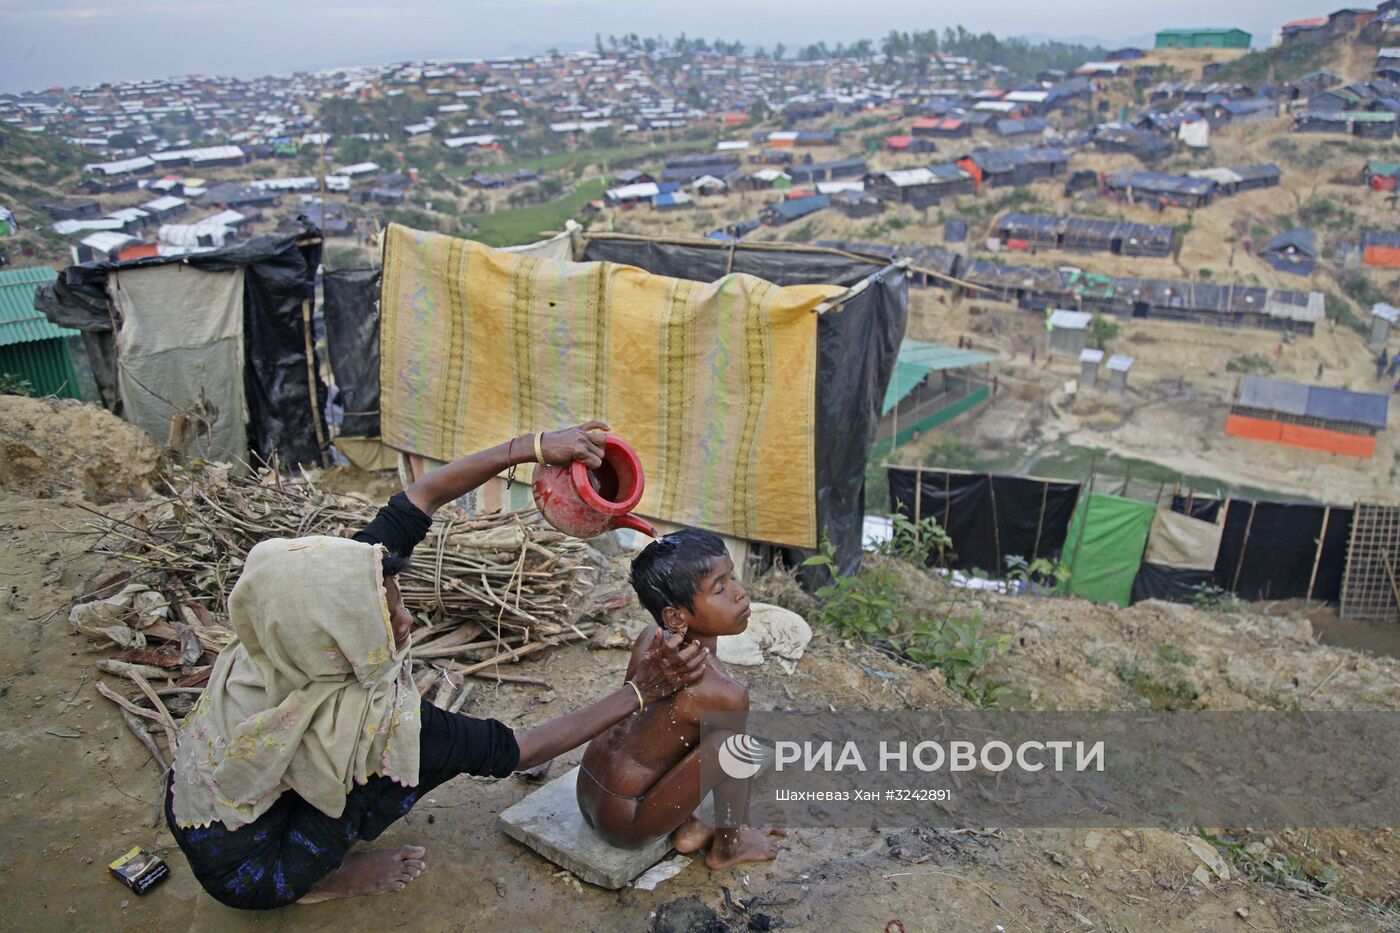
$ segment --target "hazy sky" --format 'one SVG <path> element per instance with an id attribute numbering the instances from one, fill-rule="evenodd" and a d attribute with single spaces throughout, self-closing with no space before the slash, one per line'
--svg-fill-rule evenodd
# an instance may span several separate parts
<path id="1" fill-rule="evenodd" d="M 225 0 L 0 0 L 0 92 L 197 72 L 244 76 L 427 56 L 480 56 L 592 47 L 594 34 L 691 35 L 769 45 L 782 41 L 790 48 L 819 40 L 831 42 L 880 37 L 893 28 L 906 30 L 955 25 L 998 34 L 1140 40 L 1160 28 L 1174 26 L 1237 26 L 1253 33 L 1258 46 L 1284 21 L 1323 13 L 1331 7 L 1313 0 L 1174 0 L 1170 3 L 1141 0 L 1006 0 L 954 6 L 939 14 L 928 0 L 885 0 L 874 5 L 833 0 L 708 0 L 702 3 L 624 0 Z"/>

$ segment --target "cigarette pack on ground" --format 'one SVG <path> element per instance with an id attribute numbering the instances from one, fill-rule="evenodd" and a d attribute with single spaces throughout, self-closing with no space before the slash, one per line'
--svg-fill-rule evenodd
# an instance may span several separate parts
<path id="1" fill-rule="evenodd" d="M 110 872 L 139 895 L 144 895 L 149 889 L 169 875 L 168 865 L 161 859 L 137 846 L 132 849 L 109 865 Z"/>

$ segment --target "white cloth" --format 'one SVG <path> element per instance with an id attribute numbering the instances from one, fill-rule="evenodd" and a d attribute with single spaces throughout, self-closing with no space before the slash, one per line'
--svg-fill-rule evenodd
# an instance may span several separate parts
<path id="1" fill-rule="evenodd" d="M 773 655 L 788 674 L 793 673 L 812 636 L 810 625 L 800 615 L 784 608 L 768 604 L 751 603 L 751 613 L 746 631 L 737 635 L 720 637 L 717 641 L 717 657 L 722 663 L 744 666 L 757 666 L 763 664 L 766 655 Z"/>

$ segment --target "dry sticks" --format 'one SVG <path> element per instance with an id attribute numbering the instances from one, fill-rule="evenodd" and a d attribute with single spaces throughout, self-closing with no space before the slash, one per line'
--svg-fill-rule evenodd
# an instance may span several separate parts
<path id="1" fill-rule="evenodd" d="M 287 476 L 268 469 L 239 478 L 220 465 L 172 471 L 166 478 L 171 496 L 127 519 L 100 516 L 91 523 L 98 536 L 93 550 L 126 561 L 135 580 L 159 594 L 167 603 L 148 599 L 117 622 L 130 627 L 149 648 L 117 652 L 119 640 L 111 634 L 114 657 L 99 660 L 98 669 L 137 689 L 124 693 L 100 683 L 98 692 L 119 706 L 124 719 L 162 765 L 173 758 L 174 720 L 162 696 L 180 710 L 193 701 L 207 679 L 210 663 L 234 640 L 225 620 L 227 601 L 249 549 L 263 539 L 314 534 L 350 536 L 370 522 L 379 507 L 362 497 L 324 492 L 309 475 Z M 405 603 L 420 623 L 413 633 L 414 676 L 425 695 L 441 682 L 435 697 L 444 708 L 464 704 L 471 689 L 463 678 L 479 677 L 500 682 L 535 683 L 531 678 L 492 675 L 499 665 L 513 663 L 552 645 L 588 636 L 593 626 L 577 619 L 589 567 L 583 543 L 545 527 L 530 514 L 517 513 L 474 518 L 453 510 L 438 516 L 433 530 L 419 547 L 413 565 L 399 576 Z M 167 751 L 159 755 L 155 735 L 166 739 Z"/>

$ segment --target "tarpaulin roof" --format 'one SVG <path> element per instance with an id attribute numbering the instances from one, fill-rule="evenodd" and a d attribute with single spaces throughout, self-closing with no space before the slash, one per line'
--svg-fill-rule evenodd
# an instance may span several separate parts
<path id="1" fill-rule="evenodd" d="M 1389 396 L 1375 393 L 1364 393 L 1328 387 L 1312 386 L 1309 390 L 1307 415 L 1331 421 L 1341 421 L 1359 424 L 1381 430 L 1387 426 Z"/>
<path id="2" fill-rule="evenodd" d="M 925 342 L 906 338 L 900 346 L 894 371 L 884 397 L 882 414 L 887 414 L 894 409 L 903 398 L 908 395 L 929 372 L 964 368 L 994 361 L 1000 358 L 997 354 L 946 347 Z"/>
<path id="3" fill-rule="evenodd" d="M 1040 164 L 1048 162 L 1068 162 L 1068 156 L 1063 150 L 1049 147 L 1019 147 L 999 150 L 976 149 L 967 156 L 983 170 L 992 172 L 1011 171 L 1025 164 Z"/>
<path id="4" fill-rule="evenodd" d="M 1364 393 L 1322 386 L 1313 386 L 1256 376 L 1246 376 L 1243 381 L 1237 403 L 1242 406 L 1285 414 L 1358 424 L 1377 429 L 1384 429 L 1387 423 L 1389 395 Z"/>
<path id="5" fill-rule="evenodd" d="M 1209 195 L 1217 185 L 1213 180 L 1139 170 L 1125 169 L 1110 175 L 1106 182 L 1109 188 L 1131 188 L 1195 195 Z"/>
<path id="6" fill-rule="evenodd" d="M 1306 228 L 1298 227 L 1280 233 L 1269 241 L 1262 250 L 1266 253 L 1282 252 L 1291 250 L 1312 258 L 1317 258 L 1316 236 L 1314 232 Z"/>
<path id="7" fill-rule="evenodd" d="M 34 308 L 34 293 L 40 284 L 51 282 L 55 279 L 55 270 L 45 266 L 16 269 L 0 269 L 0 347 L 74 335 L 79 332 L 56 326 L 49 322 L 43 313 Z"/>

